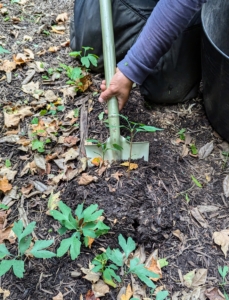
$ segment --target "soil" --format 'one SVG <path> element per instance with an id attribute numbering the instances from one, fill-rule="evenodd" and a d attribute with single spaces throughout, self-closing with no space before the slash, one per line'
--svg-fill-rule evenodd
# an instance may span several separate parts
<path id="1" fill-rule="evenodd" d="M 140 245 L 144 245 L 147 255 L 158 248 L 160 258 L 166 258 L 170 264 L 163 269 L 163 277 L 157 284 L 168 290 L 171 297 L 175 291 L 188 290 L 181 281 L 179 273 L 185 274 L 194 269 L 208 269 L 206 287 L 218 287 L 220 280 L 217 267 L 229 265 L 221 249 L 212 240 L 213 233 L 227 228 L 229 223 L 228 213 L 229 208 L 227 200 L 223 193 L 223 181 L 228 173 L 228 163 L 223 161 L 222 150 L 226 145 L 221 138 L 211 127 L 205 114 L 201 91 L 199 97 L 185 103 L 168 106 L 162 106 L 146 103 L 136 86 L 132 92 L 129 101 L 122 113 L 131 120 L 165 129 L 154 133 L 142 133 L 136 136 L 136 141 L 150 141 L 149 161 L 137 160 L 138 168 L 131 171 L 130 179 L 125 167 L 120 166 L 120 162 L 114 163 L 99 177 L 97 167 L 88 168 L 85 172 L 98 178 L 96 181 L 86 186 L 79 185 L 78 180 L 81 174 L 69 181 L 61 181 L 55 187 L 54 193 L 60 192 L 60 199 L 74 210 L 82 201 L 86 206 L 97 203 L 100 209 L 104 210 L 105 222 L 111 229 L 109 233 L 95 240 L 90 250 L 82 245 L 82 251 L 78 259 L 73 262 L 68 254 L 61 258 L 43 259 L 25 258 L 26 269 L 24 279 L 17 279 L 11 270 L 0 278 L 0 287 L 11 291 L 8 300 L 51 299 L 61 291 L 65 300 L 79 300 L 81 295 L 85 296 L 92 284 L 83 278 L 83 274 L 76 278 L 70 276 L 73 271 L 81 272 L 81 267 L 88 268 L 88 264 L 96 254 L 101 253 L 100 249 L 109 247 L 113 248 L 118 247 L 118 237 L 120 233 L 125 237 L 131 237 Z M 48 64 L 50 68 L 56 68 L 62 63 L 76 67 L 77 62 L 68 56 L 70 49 L 63 47 L 55 54 L 47 51 L 52 46 L 58 46 L 67 40 L 69 36 L 67 20 L 65 35 L 50 33 L 51 25 L 55 24 L 56 15 L 67 11 L 72 17 L 73 1 L 42 1 L 38 3 L 32 2 L 22 5 L 4 0 L 0 2 L 8 9 L 8 15 L 1 15 L 1 41 L 4 48 L 10 50 L 11 54 L 6 54 L 3 59 L 12 59 L 12 54 L 22 53 L 24 48 L 29 48 L 35 53 L 45 49 L 47 52 L 42 57 L 35 55 L 35 59 Z M 20 177 L 21 172 L 27 163 L 32 161 L 35 152 L 30 149 L 26 152 L 19 149 L 17 144 L 7 142 L 0 144 L 0 162 L 10 159 L 14 170 L 18 172 L 12 185 L 18 188 L 18 198 L 13 203 L 8 219 L 8 225 L 21 218 L 17 208 L 23 206 L 29 222 L 36 221 L 35 233 L 39 239 L 56 239 L 50 250 L 55 252 L 59 246 L 61 238 L 57 231 L 59 223 L 46 214 L 49 195 L 36 194 L 28 198 L 21 195 L 21 188 L 27 186 L 28 182 L 38 181 L 48 186 L 51 178 L 45 173 L 26 174 Z M 109 135 L 108 130 L 97 117 L 104 109 L 98 101 L 99 85 L 103 78 L 103 74 L 92 74 L 93 83 L 89 90 L 72 98 L 68 97 L 64 107 L 66 111 L 77 108 L 84 110 L 83 101 L 88 112 L 88 119 L 76 121 L 81 124 L 87 121 L 89 138 L 105 141 Z M 12 82 L 0 81 L 1 107 L 19 105 L 30 105 L 34 98 L 22 92 L 21 85 L 26 76 L 28 65 L 21 65 L 13 73 Z M 183 127 L 192 138 L 192 142 L 199 149 L 209 142 L 214 141 L 214 151 L 204 160 L 189 154 L 182 156 L 184 142 L 177 143 L 178 133 Z M 33 82 L 39 81 L 41 90 L 52 90 L 62 98 L 61 89 L 66 86 L 67 77 L 62 74 L 56 81 L 46 82 L 42 79 L 42 74 L 36 72 Z M 205 225 L 198 222 L 192 213 L 194 208 L 213 205 L 219 208 L 215 212 L 202 212 Z M 26 135 L 33 116 L 24 118 L 20 123 L 20 132 L 24 131 Z M 116 299 L 121 285 L 100 299 Z M 52 160 L 50 166 L 50 174 L 58 175 L 61 171 Z M 1 139 L 8 129 L 4 126 L 3 112 L 0 112 Z M 185 241 L 181 242 L 172 232 L 179 229 L 185 236 Z M 53 142 L 46 148 L 46 155 L 58 146 Z M 49 34 L 38 34 L 39 29 L 44 23 Z M 17 244 L 6 244 L 11 252 L 16 253 Z M 80 138 L 82 126 L 74 131 L 72 135 Z M 18 24 L 14 24 L 11 19 L 14 15 L 22 19 Z M 23 41 L 24 35 L 33 36 L 33 41 Z M 192 180 L 193 175 L 202 185 L 201 189 Z M 119 181 L 111 175 L 117 172 L 121 174 Z M 59 112 L 56 117 L 63 120 L 64 112 Z M 122 129 L 122 136 L 129 135 Z M 62 146 L 62 154 L 68 149 Z M 77 166 L 78 160 L 71 161 Z M 5 194 L 1 193 L 1 202 Z M 130 281 L 127 277 L 125 285 Z M 9 15 L 9 20 L 3 21 Z"/>

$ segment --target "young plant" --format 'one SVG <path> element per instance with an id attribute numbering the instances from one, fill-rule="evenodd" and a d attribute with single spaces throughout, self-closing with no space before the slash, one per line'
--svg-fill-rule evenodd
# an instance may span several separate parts
<path id="1" fill-rule="evenodd" d="M 61 228 L 58 231 L 59 234 L 64 234 L 68 231 L 75 231 L 70 238 L 64 239 L 61 242 L 60 246 L 57 251 L 57 257 L 61 257 L 70 250 L 70 255 L 72 260 L 74 260 L 80 255 L 81 241 L 82 237 L 85 246 L 90 248 L 95 238 L 107 233 L 109 230 L 111 228 L 104 224 L 101 218 L 104 210 L 97 210 L 99 205 L 95 204 L 91 205 L 85 209 L 83 209 L 83 204 L 78 205 L 75 211 L 75 217 L 73 217 L 70 206 L 69 207 L 61 201 L 58 204 L 60 211 L 54 210 L 50 210 L 50 215 L 61 224 Z"/>
<path id="2" fill-rule="evenodd" d="M 185 135 L 186 129 L 182 128 L 177 134 L 179 135 L 180 140 L 181 140 L 185 141 Z"/>
<path id="3" fill-rule="evenodd" d="M 128 117 L 124 116 L 125 115 L 120 115 L 120 117 L 124 119 L 126 121 L 127 125 L 123 125 L 119 126 L 122 128 L 122 127 L 129 131 L 130 136 L 129 139 L 130 145 L 129 162 L 129 166 L 128 171 L 130 175 L 130 165 L 132 157 L 132 147 L 134 139 L 137 133 L 142 132 L 151 132 L 162 131 L 163 129 L 158 128 L 140 123 L 129 121 Z"/>
<path id="4" fill-rule="evenodd" d="M 140 263 L 139 258 L 129 258 L 130 254 L 136 249 L 136 245 L 132 238 L 129 237 L 127 240 L 120 234 L 118 238 L 119 244 L 122 250 L 122 251 L 118 248 L 112 250 L 108 247 L 105 252 L 95 257 L 92 262 L 94 266 L 91 272 L 100 272 L 103 278 L 104 282 L 111 286 L 115 288 L 117 286 L 114 280 L 120 283 L 122 280 L 119 275 L 115 274 L 121 267 L 123 270 L 125 275 L 130 274 L 134 274 L 144 283 L 150 288 L 155 289 L 156 285 L 152 282 L 151 278 L 158 278 L 160 276 L 151 271 L 146 268 L 145 265 Z M 127 260 L 129 263 L 129 268 L 126 264 Z M 111 262 L 109 265 L 109 261 Z"/>
<path id="5" fill-rule="evenodd" d="M 229 296 L 228 295 L 225 291 L 224 286 L 226 285 L 226 281 L 225 279 L 227 275 L 229 270 L 228 266 L 224 266 L 224 267 L 219 266 L 218 269 L 218 271 L 220 275 L 222 278 L 222 282 L 219 284 L 222 286 L 224 294 L 225 299 L 228 300 L 229 300 Z"/>
<path id="6" fill-rule="evenodd" d="M 99 155 L 100 158 L 101 156 L 102 162 L 103 163 L 104 163 L 106 152 L 110 150 L 117 151 L 121 151 L 123 149 L 120 145 L 116 144 L 111 145 L 113 146 L 112 148 L 108 147 L 107 148 L 107 143 L 102 143 L 97 140 L 93 139 L 87 139 L 87 142 L 90 142 L 96 144 L 96 145 L 101 151 L 101 153 L 97 152 L 94 152 Z"/>
<path id="7" fill-rule="evenodd" d="M 86 76 L 83 73 L 82 69 L 79 67 L 74 67 L 68 66 L 64 64 L 60 64 L 61 67 L 65 70 L 66 70 L 66 74 L 69 79 L 66 83 L 70 85 L 76 85 L 76 89 L 79 90 L 82 85 L 81 79 L 82 79 Z"/>
<path id="8" fill-rule="evenodd" d="M 81 63 L 87 70 L 90 66 L 90 64 L 91 64 L 96 67 L 97 67 L 98 58 L 100 58 L 97 55 L 89 53 L 88 54 L 86 53 L 90 50 L 94 50 L 93 48 L 89 47 L 82 47 L 84 52 L 82 55 L 82 51 L 78 51 L 69 53 L 70 56 L 76 58 L 76 57 L 80 58 Z"/>
<path id="9" fill-rule="evenodd" d="M 15 276 L 19 278 L 23 278 L 25 270 L 24 261 L 26 255 L 31 255 L 37 258 L 51 258 L 56 256 L 56 254 L 45 249 L 49 247 L 53 244 L 54 240 L 37 240 L 33 245 L 32 238 L 31 234 L 35 228 L 36 222 L 32 222 L 26 226 L 23 231 L 23 224 L 21 220 L 18 221 L 14 223 L 14 225 L 12 229 L 18 239 L 18 254 L 14 255 L 9 252 L 5 244 L 0 244 L 0 277 L 6 273 L 12 268 Z M 5 259 L 8 257 L 14 257 L 11 259 Z"/>
<path id="10" fill-rule="evenodd" d="M 38 139 L 34 139 L 32 142 L 32 150 L 36 150 L 40 153 L 43 153 L 45 150 L 45 145 L 51 142 L 51 140 L 49 139 L 47 139 L 43 141 Z"/>

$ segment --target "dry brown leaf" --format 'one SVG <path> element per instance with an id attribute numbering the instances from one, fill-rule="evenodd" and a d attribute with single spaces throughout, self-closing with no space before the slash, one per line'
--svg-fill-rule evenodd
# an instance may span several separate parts
<path id="1" fill-rule="evenodd" d="M 65 27 L 63 26 L 52 26 L 52 28 L 51 32 L 59 34 L 63 35 L 61 34 L 65 34 Z"/>
<path id="2" fill-rule="evenodd" d="M 34 98 L 38 100 L 42 94 L 44 92 L 40 90 L 39 89 L 39 82 L 34 83 L 36 82 L 33 82 L 33 81 L 25 85 L 22 85 L 22 89 L 24 93 L 32 95 Z"/>
<path id="3" fill-rule="evenodd" d="M 220 246 L 221 246 L 221 248 L 225 256 L 225 258 L 227 257 L 227 253 L 229 245 L 229 229 L 225 229 L 227 230 L 223 230 L 219 232 L 214 232 L 213 235 L 213 239 L 216 244 Z"/>
<path id="4" fill-rule="evenodd" d="M 82 84 L 78 86 L 78 88 L 81 92 L 85 92 L 92 84 L 91 77 L 90 75 L 87 75 L 85 76 L 75 83 L 80 83 Z"/>
<path id="5" fill-rule="evenodd" d="M 129 167 L 130 170 L 137 169 L 138 168 L 138 164 L 126 162 L 123 163 L 119 165 Z"/>
<path id="6" fill-rule="evenodd" d="M 59 294 L 57 296 L 53 297 L 53 300 L 63 300 L 64 298 L 62 293 L 60 291 Z"/>
<path id="7" fill-rule="evenodd" d="M 25 106 L 14 110 L 14 112 L 12 109 L 8 111 L 4 111 L 4 123 L 6 127 L 9 127 L 16 126 L 19 124 L 20 120 L 25 120 L 23 119 L 27 116 L 31 116 L 34 114 L 31 111 L 32 108 L 28 106 Z"/>
<path id="8" fill-rule="evenodd" d="M 48 162 L 58 157 L 58 155 L 55 151 L 55 153 L 50 154 L 46 156 L 45 160 L 47 161 L 45 162 Z"/>
<path id="9" fill-rule="evenodd" d="M 20 139 L 21 140 L 17 141 L 17 144 L 24 146 L 27 146 L 31 144 L 31 140 L 24 138 L 20 137 Z"/>
<path id="10" fill-rule="evenodd" d="M 212 140 L 210 143 L 208 143 L 204 146 L 198 151 L 199 157 L 200 159 L 204 159 L 210 155 L 214 148 L 214 145 Z"/>
<path id="11" fill-rule="evenodd" d="M 7 217 L 10 211 L 1 211 L 0 209 L 0 230 L 4 229 L 7 223 Z"/>
<path id="12" fill-rule="evenodd" d="M 111 175 L 111 177 L 115 178 L 118 182 L 119 181 L 121 176 L 123 176 L 123 173 L 118 171 L 117 172 Z"/>
<path id="13" fill-rule="evenodd" d="M 32 183 L 26 186 L 27 187 L 23 187 L 22 186 L 21 191 L 23 195 L 28 195 L 31 191 L 33 189 L 34 185 Z"/>
<path id="14" fill-rule="evenodd" d="M 8 240 L 11 244 L 15 243 L 16 237 L 16 236 L 13 231 L 12 229 L 13 225 L 13 224 L 9 226 L 8 227 L 1 230 L 0 231 L 0 244 L 1 244 L 6 240 Z"/>
<path id="15" fill-rule="evenodd" d="M 65 153 L 61 156 L 65 158 L 65 162 L 69 162 L 68 161 L 76 159 L 79 155 L 79 151 L 77 148 L 77 150 L 73 148 L 70 149 Z"/>
<path id="16" fill-rule="evenodd" d="M 198 209 L 199 208 L 193 207 L 190 210 L 190 211 L 192 215 L 195 219 L 203 228 L 207 228 L 208 226 L 205 220 L 201 214 L 200 213 Z"/>
<path id="17" fill-rule="evenodd" d="M 34 60 L 34 54 L 32 50 L 28 49 L 24 49 L 24 52 L 26 56 L 28 62 L 29 61 Z"/>
<path id="18" fill-rule="evenodd" d="M 7 178 L 5 177 L 4 177 L 0 179 L 0 191 L 4 192 L 2 193 L 6 193 L 6 192 L 11 190 L 12 189 L 12 185 L 9 183 Z"/>
<path id="19" fill-rule="evenodd" d="M 93 284 L 92 285 L 92 291 L 94 292 L 94 296 L 97 297 L 102 297 L 106 295 L 110 290 L 108 285 L 106 284 L 105 284 L 103 280 L 99 280 L 97 283 Z"/>
<path id="20" fill-rule="evenodd" d="M 30 43 L 33 39 L 31 36 L 25 35 L 24 34 L 23 41 L 30 41 Z"/>
<path id="21" fill-rule="evenodd" d="M 3 300 L 4 300 L 8 297 L 10 296 L 10 291 L 8 290 L 3 290 L 1 287 L 0 290 L 0 294 L 3 294 Z"/>
<path id="22" fill-rule="evenodd" d="M 14 171 L 9 168 L 5 167 L 2 167 L 0 170 L 0 177 L 6 177 L 8 180 L 12 182 L 13 180 L 14 182 L 14 179 L 17 173 L 17 171 Z"/>
<path id="23" fill-rule="evenodd" d="M 129 300 L 132 296 L 133 294 L 130 284 L 128 284 L 125 294 L 121 296 L 121 300 Z"/>
<path id="24" fill-rule="evenodd" d="M 39 56 L 41 56 L 45 54 L 46 52 L 45 48 L 44 50 L 38 51 L 36 54 Z"/>
<path id="25" fill-rule="evenodd" d="M 96 273 L 91 271 L 91 268 L 92 270 L 94 266 L 90 264 L 89 265 L 89 269 L 81 268 L 81 271 L 85 274 L 87 275 L 82 278 L 84 278 L 93 283 L 95 283 L 99 281 L 101 273 Z"/>
<path id="26" fill-rule="evenodd" d="M 18 53 L 17 55 L 13 55 L 13 59 L 16 65 L 21 65 L 26 63 L 32 60 L 32 58 L 29 58 L 26 54 Z"/>
<path id="27" fill-rule="evenodd" d="M 78 184 L 81 185 L 87 185 L 95 181 L 97 181 L 97 177 L 89 175 L 90 174 L 84 173 L 82 175 L 78 180 Z"/>
<path id="28" fill-rule="evenodd" d="M 182 157 L 186 157 L 188 155 L 189 151 L 189 149 L 186 145 L 185 143 L 182 147 L 182 151 L 181 155 Z"/>
<path id="29" fill-rule="evenodd" d="M 68 19 L 68 14 L 65 12 L 66 13 L 62 13 L 57 16 L 56 21 L 58 23 L 62 22 L 60 23 L 64 22 L 63 23 L 67 21 Z"/>
<path id="30" fill-rule="evenodd" d="M 102 176 L 105 171 L 106 171 L 107 167 L 105 166 L 103 166 L 97 170 L 97 172 L 98 176 Z"/>
<path id="31" fill-rule="evenodd" d="M 53 46 L 49 48 L 48 51 L 52 53 L 54 53 L 60 50 L 61 47 L 59 46 Z"/>
<path id="32" fill-rule="evenodd" d="M 178 229 L 172 232 L 174 236 L 176 236 L 183 244 L 185 240 L 185 237 L 183 233 Z"/>
<path id="33" fill-rule="evenodd" d="M 70 87 L 66 87 L 66 88 L 59 90 L 63 93 L 64 97 L 64 98 L 69 97 L 73 99 L 76 95 L 77 94 L 76 89 L 75 87 L 71 86 Z"/>
<path id="34" fill-rule="evenodd" d="M 147 269 L 153 272 L 158 275 L 159 275 L 159 278 L 151 278 L 151 280 L 155 281 L 155 282 L 161 279 L 162 277 L 162 273 L 160 265 L 158 261 L 159 260 L 155 260 L 153 257 L 149 266 L 147 266 Z"/>
<path id="35" fill-rule="evenodd" d="M 101 300 L 99 298 L 95 297 L 94 292 L 90 290 L 89 290 L 86 295 L 86 300 Z"/>
<path id="36" fill-rule="evenodd" d="M 185 286 L 187 286 L 189 288 L 197 287 L 205 284 L 206 283 L 207 275 L 207 269 L 195 269 L 191 271 L 190 272 L 183 276 Z"/>
<path id="37" fill-rule="evenodd" d="M 137 298 L 142 299 L 146 298 L 146 292 L 144 287 L 140 286 L 138 282 L 135 280 L 134 276 L 131 275 L 132 288 L 133 292 L 133 298 Z"/>
<path id="38" fill-rule="evenodd" d="M 4 6 L 2 5 L 4 4 L 0 3 L 0 9 Z"/>
<path id="39" fill-rule="evenodd" d="M 14 71 L 12 70 L 16 69 L 16 63 L 13 61 L 6 60 L 4 61 L 3 62 L 0 67 L 0 71 L 5 71 L 6 73 L 9 72 Z"/>
<path id="40" fill-rule="evenodd" d="M 70 45 L 70 40 L 67 41 L 60 44 L 62 45 L 60 46 L 65 47 L 69 47 Z"/>
<path id="41" fill-rule="evenodd" d="M 223 294 L 222 294 L 218 288 L 211 288 L 207 290 L 206 289 L 205 296 L 209 298 L 209 300 L 224 300 L 225 298 Z"/>

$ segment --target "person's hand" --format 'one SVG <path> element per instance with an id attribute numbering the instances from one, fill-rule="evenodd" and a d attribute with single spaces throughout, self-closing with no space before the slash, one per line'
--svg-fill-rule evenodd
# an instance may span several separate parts
<path id="1" fill-rule="evenodd" d="M 106 83 L 105 81 L 106 80 L 102 81 L 101 88 L 102 92 L 99 98 L 99 101 L 102 102 L 108 101 L 111 97 L 115 96 L 117 98 L 118 102 L 119 111 L 123 108 L 128 100 L 130 92 L 132 88 L 133 82 L 129 79 L 117 68 L 116 73 L 113 77 L 108 88 L 106 88 Z"/>

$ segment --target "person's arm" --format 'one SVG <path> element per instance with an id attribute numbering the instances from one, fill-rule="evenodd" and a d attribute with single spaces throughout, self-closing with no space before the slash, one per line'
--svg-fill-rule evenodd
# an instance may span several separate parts
<path id="1" fill-rule="evenodd" d="M 118 71 L 111 80 L 110 86 L 106 89 L 104 82 L 101 84 L 102 93 L 99 100 L 101 102 L 109 100 L 112 96 L 116 96 L 119 102 L 119 109 L 122 109 L 128 99 L 133 81 L 141 85 L 151 71 L 155 66 L 163 54 L 167 52 L 171 46 L 173 42 L 186 27 L 194 15 L 207 0 L 160 0 L 153 11 L 135 44 L 131 48 L 123 60 L 118 63 Z"/>

